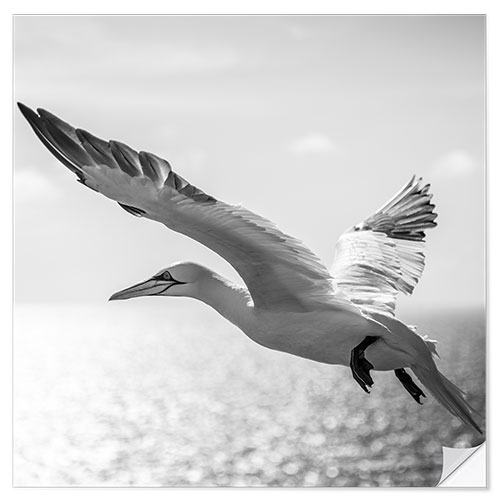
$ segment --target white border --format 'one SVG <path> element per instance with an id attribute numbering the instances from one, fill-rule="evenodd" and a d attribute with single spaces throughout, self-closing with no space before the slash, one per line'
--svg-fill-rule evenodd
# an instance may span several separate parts
<path id="1" fill-rule="evenodd" d="M 180 1 L 168 0 L 141 0 L 140 2 L 124 1 L 88 0 L 84 2 L 66 2 L 59 0 L 48 0 L 41 2 L 34 0 L 26 0 L 17 2 L 2 2 L 9 4 L 11 13 L 23 14 L 52 14 L 56 13 L 75 14 L 140 14 L 252 14 L 390 14 L 459 14 L 484 13 L 493 11 L 495 0 L 462 1 L 458 0 L 426 0 L 401 2 L 400 0 L 353 0 L 349 1 L 331 0 L 241 0 L 237 2 L 230 0 L 184 0 Z"/>
<path id="2" fill-rule="evenodd" d="M 12 163 L 12 83 L 9 77 L 12 58 L 12 14 L 161 14 L 328 14 L 487 14 L 488 38 L 488 136 L 490 140 L 488 147 L 488 196 L 489 218 L 488 223 L 489 301 L 490 306 L 488 352 L 499 353 L 498 336 L 500 332 L 497 312 L 499 301 L 497 281 L 499 273 L 498 258 L 500 247 L 498 243 L 498 227 L 500 161 L 497 144 L 499 135 L 498 120 L 499 59 L 496 47 L 500 47 L 500 30 L 497 1 L 433 0 L 408 1 L 394 0 L 377 1 L 369 0 L 346 1 L 326 0 L 287 1 L 275 0 L 210 0 L 156 1 L 150 0 L 113 2 L 104 0 L 89 0 L 71 3 L 60 0 L 30 1 L 3 1 L 0 31 L 3 40 L 0 45 L 3 67 L 1 113 L 3 150 L 7 153 L 4 163 L 0 197 L 3 241 L 1 259 L 2 293 L 0 302 L 2 323 L 0 331 L 0 377 L 3 401 L 1 414 L 0 468 L 0 491 L 3 498 L 63 498 L 87 495 L 120 498 L 147 494 L 189 497 L 200 495 L 207 499 L 228 495 L 241 497 L 256 494 L 261 498 L 285 496 L 289 499 L 305 494 L 330 495 L 356 495 L 365 492 L 380 498 L 401 493 L 401 488 L 381 489 L 325 489 L 261 489 L 247 490 L 230 488 L 198 489 L 93 489 L 81 488 L 11 489 L 11 414 L 8 409 L 11 398 L 11 311 L 12 295 L 9 277 L 12 269 L 12 252 L 9 243 L 12 232 L 12 191 L 10 171 Z M 425 494 L 456 495 L 480 492 L 471 490 L 461 491 L 451 489 L 438 491 L 426 489 Z M 488 422 L 494 422 L 497 406 L 492 390 L 488 395 L 489 407 Z M 489 427 L 490 457 L 495 464 L 495 431 Z M 418 495 L 424 493 L 418 488 L 405 488 L 404 495 Z M 489 374 L 489 387 L 498 373 L 493 361 Z M 492 494 L 497 489 L 493 478 L 488 494 Z"/>

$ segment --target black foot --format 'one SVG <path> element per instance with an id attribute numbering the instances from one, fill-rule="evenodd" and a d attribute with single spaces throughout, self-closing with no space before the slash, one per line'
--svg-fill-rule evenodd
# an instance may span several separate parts
<path id="1" fill-rule="evenodd" d="M 362 342 L 351 351 L 350 366 L 354 379 L 366 393 L 370 393 L 367 386 L 371 387 L 374 383 L 372 378 L 368 372 L 375 367 L 364 357 L 364 352 L 367 347 L 376 341 L 379 337 L 367 336 Z"/>
<path id="2" fill-rule="evenodd" d="M 396 376 L 400 381 L 404 387 L 410 394 L 417 403 L 424 404 L 420 400 L 421 396 L 425 398 L 426 397 L 422 390 L 414 383 L 410 375 L 402 368 L 394 370 Z"/>

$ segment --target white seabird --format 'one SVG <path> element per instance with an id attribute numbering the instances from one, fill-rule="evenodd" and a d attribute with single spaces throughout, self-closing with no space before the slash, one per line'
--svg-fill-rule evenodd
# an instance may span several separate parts
<path id="1" fill-rule="evenodd" d="M 317 257 L 300 241 L 280 231 L 273 223 L 242 207 L 229 205 L 206 194 L 175 173 L 166 160 L 147 152 L 137 152 L 123 143 L 100 139 L 83 130 L 74 128 L 46 110 L 38 109 L 38 114 L 19 102 L 19 108 L 39 138 L 55 157 L 77 175 L 79 182 L 113 200 L 130 213 L 157 221 L 200 242 L 217 253 L 232 265 L 244 281 L 246 288 L 237 286 L 209 269 L 195 263 L 179 263 L 164 269 L 145 281 L 114 294 L 110 301 L 150 295 L 191 297 L 207 303 L 256 342 L 266 347 L 323 363 L 350 366 L 355 381 L 367 392 L 373 384 L 370 370 L 393 370 L 405 388 L 418 403 L 424 394 L 405 369 L 410 368 L 421 382 L 448 411 L 481 433 L 481 429 L 472 416 L 475 411 L 467 402 L 462 391 L 440 373 L 433 359 L 436 354 L 435 342 L 421 337 L 416 330 L 395 318 L 395 301 L 398 293 L 411 294 L 423 271 L 425 230 L 436 226 L 429 186 L 414 177 L 393 198 L 372 215 L 343 234 L 336 245 L 335 259 L 330 273 Z"/>

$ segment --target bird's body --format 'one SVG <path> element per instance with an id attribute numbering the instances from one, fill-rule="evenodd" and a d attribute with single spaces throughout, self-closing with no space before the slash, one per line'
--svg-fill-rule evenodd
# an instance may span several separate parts
<path id="1" fill-rule="evenodd" d="M 189 296 L 206 303 L 241 330 L 252 340 L 265 347 L 327 364 L 349 366 L 351 350 L 368 335 L 384 337 L 390 336 L 390 332 L 378 322 L 350 310 L 345 309 L 334 303 L 329 307 L 322 304 L 320 309 L 308 311 L 272 310 L 256 307 L 246 289 L 242 287 L 238 287 L 211 271 L 195 264 L 189 264 L 199 268 L 203 278 L 199 280 L 199 286 Z M 374 344 L 367 349 L 375 370 L 394 370 L 408 365 L 409 358 L 405 353 L 394 348 L 389 341 Z"/>
<path id="2" fill-rule="evenodd" d="M 333 307 L 319 311 L 292 313 L 285 314 L 263 311 L 252 311 L 250 322 L 241 328 L 251 339 L 266 347 L 315 361 L 335 365 L 350 366 L 351 351 L 367 336 L 376 336 L 382 338 L 391 334 L 384 327 L 368 318 Z M 369 346 L 365 352 L 367 357 L 373 365 L 375 370 L 386 371 L 409 366 L 409 357 L 406 353 L 397 350 L 387 341 L 382 341 Z"/>
<path id="3" fill-rule="evenodd" d="M 273 223 L 242 207 L 226 204 L 201 191 L 174 172 L 167 161 L 150 153 L 139 152 L 117 141 L 104 141 L 70 125 L 45 110 L 38 110 L 38 114 L 20 103 L 21 111 L 45 146 L 88 187 L 118 202 L 121 207 L 134 215 L 147 217 L 196 240 L 216 252 L 236 269 L 246 286 L 237 286 L 199 264 L 183 263 L 172 265 L 145 281 L 114 294 L 111 299 L 125 299 L 147 295 L 186 296 L 205 302 L 256 342 L 268 348 L 324 363 L 350 367 L 357 383 L 367 392 L 373 383 L 369 370 L 393 370 L 405 388 L 418 403 L 424 394 L 403 369 L 410 368 L 437 399 L 454 415 L 481 432 L 472 415 L 474 411 L 465 400 L 462 392 L 439 372 L 434 362 L 435 344 L 395 317 L 395 301 L 398 293 L 411 294 L 424 269 L 424 231 L 436 225 L 429 187 L 414 178 L 381 208 L 362 222 L 348 229 L 339 239 L 331 271 L 300 241 L 280 231 Z"/>

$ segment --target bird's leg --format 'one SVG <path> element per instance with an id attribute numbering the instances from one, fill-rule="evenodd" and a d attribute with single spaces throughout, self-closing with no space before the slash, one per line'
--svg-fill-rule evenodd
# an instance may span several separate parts
<path id="1" fill-rule="evenodd" d="M 379 337 L 371 336 L 367 336 L 364 340 L 351 351 L 350 366 L 353 376 L 356 381 L 365 392 L 369 393 L 367 386 L 371 387 L 374 383 L 372 378 L 368 372 L 375 367 L 364 357 L 364 352 L 367 347 L 377 341 Z"/>
<path id="2" fill-rule="evenodd" d="M 424 404 L 420 400 L 421 395 L 424 399 L 426 397 L 422 390 L 414 383 L 410 375 L 402 368 L 394 370 L 396 376 L 405 388 L 410 394 L 417 403 Z"/>

